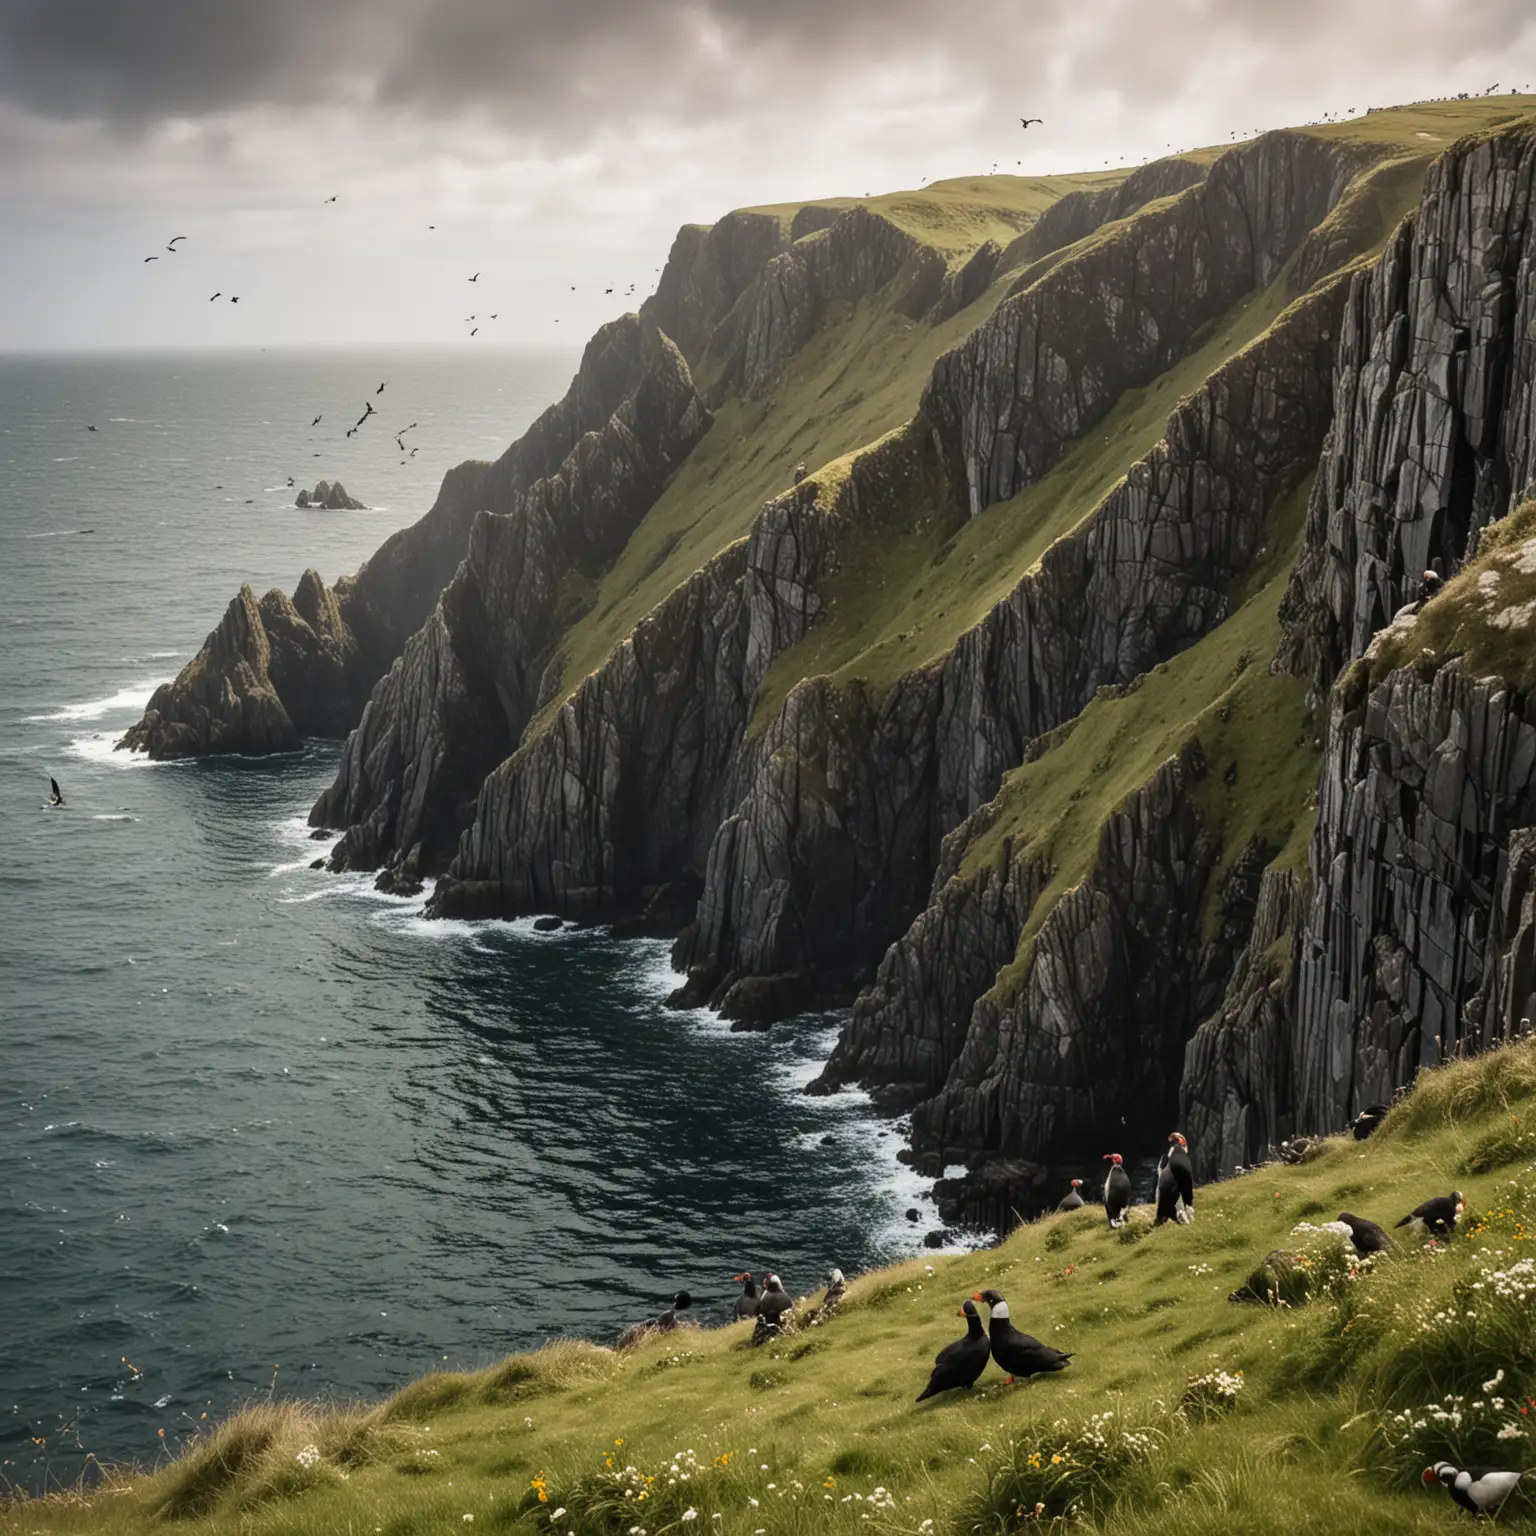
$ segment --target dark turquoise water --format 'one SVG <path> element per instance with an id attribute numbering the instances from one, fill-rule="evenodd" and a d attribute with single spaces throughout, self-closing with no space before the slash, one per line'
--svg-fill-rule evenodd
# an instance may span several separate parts
<path id="1" fill-rule="evenodd" d="M 918 1189 L 893 1160 L 898 1138 L 854 1095 L 809 1100 L 798 1091 L 830 1047 L 835 1018 L 806 1018 L 766 1035 L 733 1035 L 709 1014 L 666 1011 L 666 945 L 614 942 L 601 931 L 540 936 L 526 924 L 428 924 L 419 902 L 380 898 L 365 879 L 312 872 L 304 814 L 335 768 L 332 744 L 284 760 L 152 766 L 110 749 L 152 689 L 192 654 L 240 581 L 291 588 L 306 563 L 331 581 L 427 506 L 445 466 L 499 451 L 569 380 L 571 356 L 420 354 L 0 359 L 0 786 L 7 863 L 0 934 L 0 1472 L 27 1487 L 77 1475 L 83 1454 L 152 1460 L 160 1443 L 277 1381 L 280 1393 L 378 1394 L 444 1362 L 473 1365 L 564 1331 L 608 1335 L 686 1285 L 724 1316 L 734 1269 L 777 1267 L 791 1286 L 809 1290 L 833 1263 L 849 1271 L 915 1249 L 920 1230 L 902 1218 Z M 416 460 L 341 432 L 384 378 L 390 427 L 418 420 Z M 287 477 L 337 476 L 379 512 L 318 515 L 288 508 Z M 50 772 L 63 784 L 67 808 L 42 810 Z"/>

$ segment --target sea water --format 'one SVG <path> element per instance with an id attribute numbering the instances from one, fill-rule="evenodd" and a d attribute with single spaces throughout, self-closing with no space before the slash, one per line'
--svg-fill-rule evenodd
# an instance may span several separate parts
<path id="1" fill-rule="evenodd" d="M 734 1033 L 708 1012 L 671 1012 L 666 944 L 614 941 L 602 930 L 535 933 L 530 923 L 427 922 L 421 901 L 380 897 L 367 878 L 317 872 L 304 816 L 337 767 L 335 742 L 280 758 L 152 765 L 113 748 L 155 687 L 187 662 L 241 583 L 291 590 L 308 564 L 332 582 L 430 505 L 443 470 L 468 457 L 495 457 L 569 381 L 574 355 L 463 351 L 0 357 L 0 801 L 5 827 L 0 963 L 0 1475 L 26 1488 L 73 1480 L 86 1457 L 151 1462 L 182 1436 L 269 1392 L 342 1397 L 382 1394 L 432 1368 L 476 1366 L 563 1333 L 607 1338 L 689 1288 L 705 1322 L 728 1315 L 735 1271 L 777 1269 L 793 1291 L 915 1250 L 933 1212 L 894 1155 L 901 1137 L 855 1093 L 814 1100 L 800 1092 L 830 1048 L 837 1017 L 808 1016 L 761 1034 Z M 294 491 L 336 477 L 372 509 L 351 514 L 295 510 Z M 64 788 L 65 808 L 45 809 L 50 775 Z M 346 438 L 367 400 L 378 413 Z"/>

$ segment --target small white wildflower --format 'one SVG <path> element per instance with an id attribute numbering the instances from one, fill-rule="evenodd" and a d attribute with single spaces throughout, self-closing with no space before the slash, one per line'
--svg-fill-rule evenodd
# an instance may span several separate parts
<path id="1" fill-rule="evenodd" d="M 689 1507 L 680 1517 L 682 1523 L 688 1523 L 694 1521 L 697 1517 L 697 1510 L 693 1507 Z"/>
<path id="2" fill-rule="evenodd" d="M 750 1507 L 755 1508 L 759 1507 L 759 1501 L 754 1497 L 749 1497 L 747 1501 Z"/>
<path id="3" fill-rule="evenodd" d="M 558 1521 L 565 1515 L 566 1509 L 562 1506 L 554 1510 L 550 1517 L 551 1521 Z"/>
<path id="4" fill-rule="evenodd" d="M 463 1523 L 473 1523 L 474 1519 L 474 1515 L 471 1513 L 465 1513 L 462 1517 Z"/>
<path id="5" fill-rule="evenodd" d="M 306 1469 L 315 1466 L 321 1459 L 321 1453 L 317 1445 L 309 1444 L 296 1453 L 295 1460 Z"/>
<path id="6" fill-rule="evenodd" d="M 1482 1384 L 1482 1389 L 1485 1393 L 1493 1391 L 1504 1379 L 1504 1372 L 1503 1368 L 1499 1368 L 1494 1377 Z"/>

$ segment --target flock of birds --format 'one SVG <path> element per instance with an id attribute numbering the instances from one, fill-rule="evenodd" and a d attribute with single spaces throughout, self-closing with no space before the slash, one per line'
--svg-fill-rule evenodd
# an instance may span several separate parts
<path id="1" fill-rule="evenodd" d="M 1006 1373 L 1005 1385 L 1066 1369 L 1075 1354 L 1043 1343 L 1014 1325 L 1006 1298 L 997 1289 L 984 1289 L 962 1302 L 958 1315 L 966 1319 L 966 1334 L 937 1353 L 928 1381 L 915 1400 L 918 1404 L 947 1392 L 972 1389 L 991 1361 Z M 1523 1471 L 1481 1467 L 1463 1468 L 1441 1461 L 1423 1472 L 1425 1485 L 1441 1484 L 1457 1504 L 1482 1515 L 1498 1511 L 1523 1476 Z M 733 1307 L 733 1322 L 753 1321 L 750 1344 L 757 1347 L 783 1334 L 794 1322 L 796 1304 L 776 1273 L 769 1273 L 760 1292 L 750 1271 L 732 1276 L 743 1287 Z M 1173 1131 L 1157 1165 L 1155 1225 L 1191 1223 L 1195 1204 L 1194 1170 L 1185 1136 Z M 1411 1227 L 1417 1236 L 1449 1241 L 1466 1206 L 1462 1192 L 1427 1198 L 1395 1224 L 1397 1229 Z M 1111 1153 L 1100 1200 L 1110 1229 L 1122 1228 L 1134 1203 L 1134 1191 L 1121 1153 Z M 666 1311 L 625 1329 L 615 1346 L 622 1351 L 688 1324 L 682 1315 L 694 1304 L 689 1291 L 679 1291 Z M 1392 1238 L 1377 1222 L 1342 1211 L 1330 1228 L 1346 1238 L 1361 1259 L 1389 1250 Z M 822 1301 L 806 1315 L 805 1324 L 813 1327 L 832 1317 L 849 1289 L 841 1269 L 833 1268 Z M 1356 1117 L 1351 1128 L 1356 1139 L 1364 1140 L 1379 1126 L 1389 1107 L 1375 1104 Z M 1087 1208 L 1082 1179 L 1074 1177 L 1056 1212 L 1071 1213 Z M 1300 1161 L 1311 1142 L 1286 1143 L 1297 1155 L 1286 1161 Z M 984 1329 L 977 1304 L 989 1309 Z"/>

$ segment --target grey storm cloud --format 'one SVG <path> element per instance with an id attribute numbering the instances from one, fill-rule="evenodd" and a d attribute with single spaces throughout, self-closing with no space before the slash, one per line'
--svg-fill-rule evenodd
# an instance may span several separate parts
<path id="1" fill-rule="evenodd" d="M 1111 90 L 1132 101 L 1165 98 L 1181 90 L 1184 75 L 1227 50 L 1277 49 L 1294 61 L 1322 58 L 1346 36 L 1355 47 L 1367 37 L 1382 54 L 1424 45 L 1427 27 L 1448 59 L 1482 53 L 1513 41 L 1533 25 L 1528 0 L 1462 0 L 1453 19 L 1407 0 L 1174 0 L 1155 6 L 1120 0 L 846 0 L 349 0 L 0 0 L 0 98 L 43 118 L 99 120 L 130 128 L 173 118 L 198 118 L 254 106 L 292 106 L 324 100 L 365 109 L 418 111 L 441 117 L 487 109 L 514 127 L 537 131 L 578 115 L 590 124 L 637 115 L 703 121 L 778 94 L 790 102 L 823 92 L 829 111 L 849 73 L 899 62 L 953 65 L 980 97 L 1050 85 Z"/>

